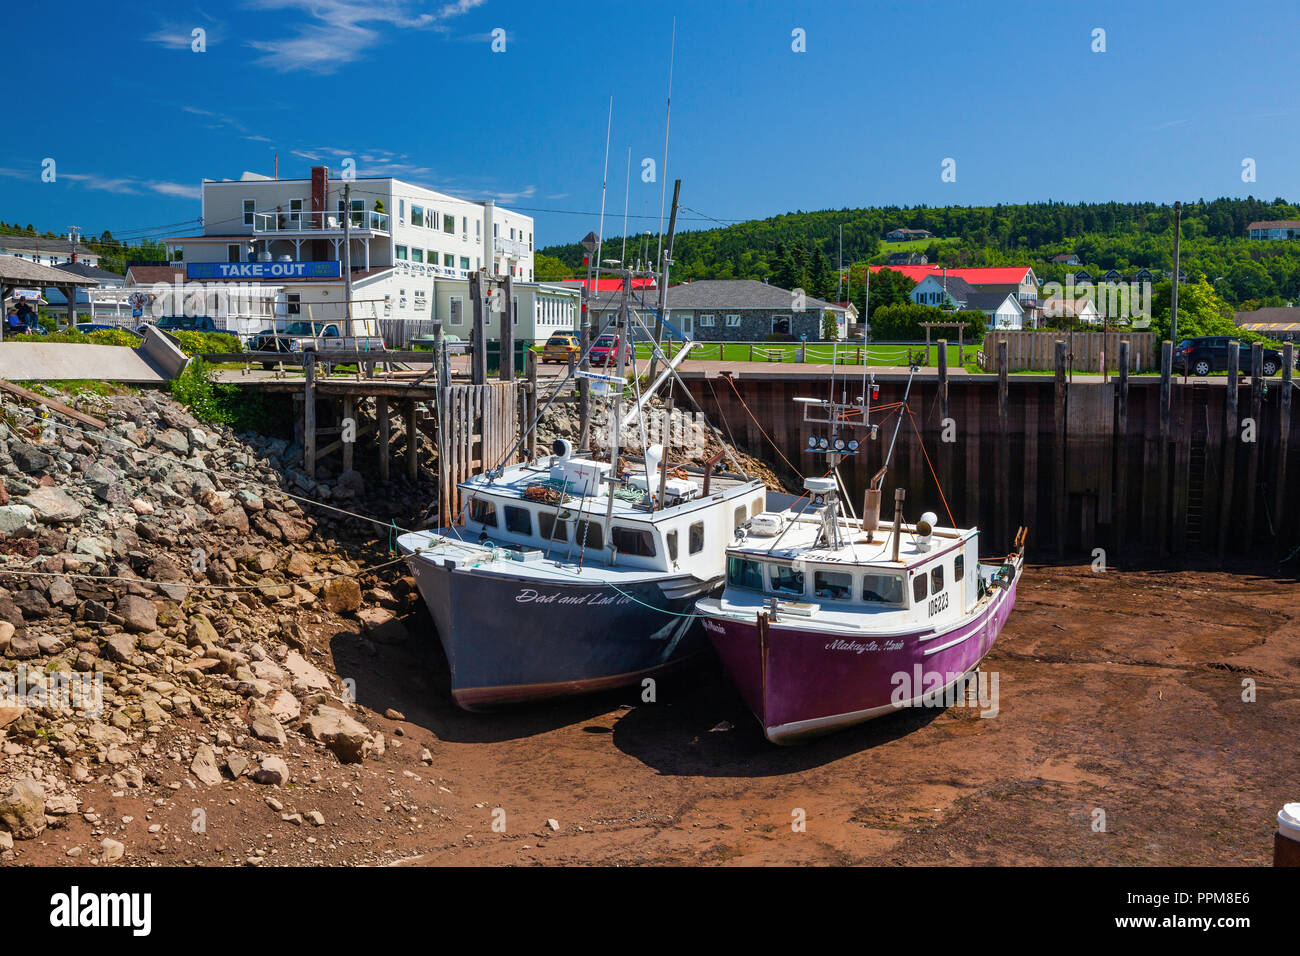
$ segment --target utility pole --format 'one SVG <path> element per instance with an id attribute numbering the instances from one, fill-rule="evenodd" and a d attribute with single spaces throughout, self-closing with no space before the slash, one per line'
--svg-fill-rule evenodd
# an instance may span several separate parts
<path id="1" fill-rule="evenodd" d="M 679 199 L 681 180 L 677 179 L 674 186 L 674 192 L 670 214 L 667 249 L 660 264 L 660 275 L 657 313 L 655 323 L 655 339 L 649 366 L 649 380 L 653 382 L 656 371 L 657 351 L 661 347 L 667 300 L 670 267 L 672 260 L 676 218 L 679 206 Z"/>
<path id="2" fill-rule="evenodd" d="M 1174 250 L 1171 301 L 1171 321 L 1170 338 L 1176 348 L 1178 340 L 1177 331 L 1177 316 L 1180 266 L 1181 204 L 1177 200 L 1174 204 Z"/>

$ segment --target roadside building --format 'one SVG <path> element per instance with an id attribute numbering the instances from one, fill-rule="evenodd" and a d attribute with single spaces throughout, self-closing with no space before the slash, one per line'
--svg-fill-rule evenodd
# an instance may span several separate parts
<path id="1" fill-rule="evenodd" d="M 923 239 L 929 239 L 934 237 L 930 231 L 923 229 L 900 228 L 899 227 L 892 230 L 886 233 L 884 238 L 890 242 L 905 241 Z"/>
<path id="2" fill-rule="evenodd" d="M 1274 340 L 1283 341 L 1300 342 L 1300 309 L 1288 303 L 1288 306 L 1263 308 L 1257 310 L 1234 313 L 1234 319 L 1238 327 L 1246 330 L 1260 333 Z"/>
<path id="3" fill-rule="evenodd" d="M 98 254 L 79 243 L 74 246 L 67 237 L 56 237 L 0 236 L 0 255 L 12 256 L 38 264 L 52 267 L 75 262 L 93 266 L 98 266 Z"/>
<path id="4" fill-rule="evenodd" d="M 1292 220 L 1278 220 L 1276 221 L 1259 221 L 1251 222 L 1247 228 L 1248 238 L 1252 240 L 1265 241 L 1287 240 L 1300 239 L 1300 221 Z"/>

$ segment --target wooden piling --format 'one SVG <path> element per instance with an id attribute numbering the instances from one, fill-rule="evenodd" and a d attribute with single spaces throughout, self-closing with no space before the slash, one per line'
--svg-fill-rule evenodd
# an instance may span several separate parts
<path id="1" fill-rule="evenodd" d="M 1066 491 L 1065 458 L 1066 442 L 1066 413 L 1068 385 L 1066 375 L 1066 342 L 1058 339 L 1055 344 L 1055 420 L 1056 432 L 1054 446 L 1054 469 L 1053 474 L 1056 541 L 1058 559 L 1065 554 L 1067 535 L 1066 529 L 1068 506 Z"/>
<path id="2" fill-rule="evenodd" d="M 376 413 L 378 429 L 378 467 L 380 479 L 387 482 L 390 478 L 390 454 L 391 424 L 387 396 L 380 396 L 376 397 Z"/>
<path id="3" fill-rule="evenodd" d="M 1283 363 L 1281 389 L 1279 400 L 1279 435 L 1276 468 L 1277 475 L 1275 484 L 1274 507 L 1274 519 L 1276 531 L 1279 542 L 1286 543 L 1286 482 L 1289 435 L 1291 424 L 1291 412 L 1294 363 L 1295 365 L 1294 344 L 1288 341 L 1283 347 Z"/>
<path id="4" fill-rule="evenodd" d="M 525 358 L 525 368 L 528 385 L 525 400 L 525 421 L 520 425 L 524 428 L 529 429 L 527 435 L 527 453 L 529 461 L 535 459 L 537 455 L 537 429 L 532 427 L 537 415 L 537 387 L 538 383 L 537 370 L 537 355 L 532 349 L 528 349 Z"/>
<path id="5" fill-rule="evenodd" d="M 1257 342 L 1251 345 L 1251 401 L 1252 439 L 1246 449 L 1247 463 L 1246 496 L 1244 514 L 1244 531 L 1248 540 L 1254 541 L 1256 500 L 1258 496 L 1258 477 L 1261 437 L 1262 402 L 1264 381 L 1263 374 L 1263 345 Z"/>
<path id="6" fill-rule="evenodd" d="M 947 339 L 939 339 L 938 379 L 938 396 L 940 417 L 939 426 L 940 441 L 938 445 L 940 480 L 944 489 L 952 487 L 952 442 L 943 441 L 946 421 L 950 418 L 950 403 L 949 380 L 947 357 Z"/>
<path id="7" fill-rule="evenodd" d="M 471 384 L 481 385 L 487 382 L 486 329 L 486 314 L 488 305 L 486 289 L 486 275 L 481 269 L 470 277 L 470 290 L 472 315 L 471 338 Z"/>
<path id="8" fill-rule="evenodd" d="M 316 467 L 316 402 L 315 389 L 316 371 L 315 354 L 313 350 L 305 350 L 303 354 L 304 382 L 303 429 L 303 467 L 309 477 L 314 478 Z"/>
<path id="9" fill-rule="evenodd" d="M 516 319 L 514 306 L 513 279 L 509 274 L 504 277 L 504 307 L 501 313 L 499 338 L 501 349 L 499 369 L 499 380 L 506 382 L 512 382 L 515 376 L 514 361 L 514 326 Z"/>
<path id="10" fill-rule="evenodd" d="M 1222 558 L 1226 551 L 1232 526 L 1238 516 L 1234 508 L 1234 484 L 1236 469 L 1236 450 L 1238 438 L 1239 368 L 1240 354 L 1238 341 L 1229 341 L 1227 348 L 1227 372 L 1224 414 L 1222 481 L 1222 486 L 1217 548 L 1218 557 Z"/>
<path id="11" fill-rule="evenodd" d="M 1118 348 L 1118 372 L 1119 378 L 1117 392 L 1115 429 L 1113 444 L 1113 451 L 1115 482 L 1113 493 L 1111 549 L 1122 547 L 1128 525 L 1127 489 L 1128 442 L 1129 362 L 1130 342 L 1126 339 L 1120 342 Z"/>
<path id="12" fill-rule="evenodd" d="M 1159 405 L 1159 444 L 1158 475 L 1159 485 L 1157 495 L 1158 506 L 1157 535 L 1157 546 L 1162 554 L 1169 554 L 1168 524 L 1169 520 L 1169 444 L 1171 425 L 1172 371 L 1173 343 L 1167 340 L 1161 343 L 1161 379 Z"/>
<path id="13" fill-rule="evenodd" d="M 1008 356 L 1007 342 L 1003 340 L 998 342 L 997 358 L 998 380 L 998 424 L 995 495 L 995 526 L 998 536 L 998 547 L 1010 549 L 1011 534 L 1009 525 L 1010 455 Z M 941 354 L 947 352 L 941 341 Z"/>
<path id="14" fill-rule="evenodd" d="M 342 427 L 344 431 L 341 436 L 342 446 L 342 459 L 343 471 L 352 471 L 354 463 L 354 451 L 358 428 L 355 411 L 356 407 L 355 398 L 352 394 L 345 394 L 342 400 Z M 350 423 L 353 437 L 349 441 L 346 433 Z"/>
<path id="15" fill-rule="evenodd" d="M 412 482 L 417 481 L 419 472 L 418 455 L 418 447 L 419 441 L 417 421 L 416 403 L 413 399 L 406 403 L 405 409 L 406 427 L 407 436 L 406 441 L 406 455 L 407 477 Z"/>

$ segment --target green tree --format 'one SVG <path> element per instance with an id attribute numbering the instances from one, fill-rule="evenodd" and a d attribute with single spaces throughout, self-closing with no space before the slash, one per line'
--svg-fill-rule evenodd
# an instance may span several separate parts
<path id="1" fill-rule="evenodd" d="M 838 338 L 838 322 L 835 313 L 827 309 L 823 315 L 821 333 L 821 337 L 823 341 L 836 341 Z"/>
<path id="2" fill-rule="evenodd" d="M 534 275 L 537 281 L 547 282 L 573 278 L 573 270 L 565 262 L 558 258 L 538 251 L 534 259 Z"/>

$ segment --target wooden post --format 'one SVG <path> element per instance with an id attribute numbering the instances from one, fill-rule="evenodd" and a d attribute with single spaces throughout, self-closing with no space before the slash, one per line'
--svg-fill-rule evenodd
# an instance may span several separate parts
<path id="1" fill-rule="evenodd" d="M 416 410 L 416 404 L 415 400 L 408 400 L 405 411 L 407 436 L 406 448 L 407 454 L 407 477 L 412 482 L 417 481 L 419 472 L 418 453 L 418 434 Z"/>
<path id="2" fill-rule="evenodd" d="M 938 371 L 938 395 L 940 410 L 940 428 L 939 463 L 941 480 L 945 488 L 950 487 L 952 471 L 952 442 L 942 440 L 947 430 L 947 421 L 950 417 L 949 373 L 946 357 L 946 340 L 942 339 L 938 341 L 941 349 Z"/>
<path id="3" fill-rule="evenodd" d="M 342 455 L 343 471 L 353 471 L 354 459 L 355 437 L 358 426 L 355 413 L 355 396 L 348 394 L 343 397 L 342 404 L 342 426 L 345 432 L 340 435 L 342 443 Z M 353 441 L 348 441 L 345 433 L 349 426 L 349 421 L 353 430 Z"/>
<path id="4" fill-rule="evenodd" d="M 1010 444 L 1008 399 L 1009 395 L 1008 368 L 1008 342 L 1003 339 L 998 342 L 997 366 L 998 370 L 998 421 L 999 429 L 997 451 L 997 471 L 995 497 L 995 522 L 1000 541 L 1010 550 L 1009 503 L 1010 466 L 1009 461 Z M 999 549 L 1004 545 L 998 544 Z"/>
<path id="5" fill-rule="evenodd" d="M 1054 454 L 1054 473 L 1057 546 L 1057 557 L 1064 557 L 1066 543 L 1067 503 L 1066 493 L 1065 460 L 1067 419 L 1066 415 L 1068 386 L 1066 374 L 1066 343 L 1058 339 L 1055 343 L 1055 422 L 1056 430 Z"/>
<path id="6" fill-rule="evenodd" d="M 303 357 L 304 378 L 303 451 L 304 469 L 309 477 L 314 478 L 316 467 L 316 407 L 315 384 L 316 370 L 314 350 L 304 350 Z"/>
<path id="7" fill-rule="evenodd" d="M 481 270 L 470 276 L 470 287 L 472 314 L 471 339 L 472 352 L 471 357 L 471 383 L 475 385 L 485 384 L 487 379 L 486 340 L 486 308 L 488 304 L 485 292 L 485 273 Z"/>
<path id="8" fill-rule="evenodd" d="M 390 453 L 391 427 L 387 395 L 376 397 L 376 407 L 379 460 L 378 464 L 380 480 L 387 482 L 390 478 Z"/>
<path id="9" fill-rule="evenodd" d="M 531 348 L 526 352 L 525 365 L 527 381 L 527 388 L 525 404 L 526 409 L 523 427 L 529 429 L 527 440 L 527 454 L 530 461 L 535 459 L 537 455 L 537 429 L 532 427 L 537 415 L 537 387 L 538 383 L 537 372 L 537 355 Z"/>
<path id="10" fill-rule="evenodd" d="M 1111 548 L 1122 547 L 1124 534 L 1128 524 L 1126 480 L 1128 457 L 1127 426 L 1128 420 L 1129 376 L 1129 358 L 1130 342 L 1126 339 L 1120 342 L 1118 348 L 1119 380 L 1117 394 L 1117 406 L 1113 453 L 1115 464 L 1115 486 L 1113 492 Z"/>
<path id="11" fill-rule="evenodd" d="M 964 325 L 962 324 L 958 326 L 959 339 L 958 362 L 959 368 L 963 365 Z"/>
<path id="12" fill-rule="evenodd" d="M 501 349 L 499 372 L 499 379 L 504 382 L 512 382 L 515 376 L 514 361 L 514 328 L 515 316 L 513 288 L 513 278 L 507 274 L 504 278 L 504 308 L 501 313 L 499 338 Z"/>
<path id="13" fill-rule="evenodd" d="M 1285 543 L 1285 518 L 1287 461 L 1291 416 L 1294 358 L 1294 343 L 1286 342 L 1282 349 L 1283 361 L 1281 392 L 1279 398 L 1279 433 L 1277 459 L 1277 476 L 1275 486 L 1274 519 L 1278 542 Z"/>
<path id="14" fill-rule="evenodd" d="M 1232 525 L 1238 516 L 1234 508 L 1234 490 L 1236 467 L 1236 448 L 1238 440 L 1238 417 L 1240 345 L 1235 341 L 1229 341 L 1228 346 L 1223 445 L 1222 484 L 1217 550 L 1218 555 L 1221 559 L 1226 551 Z"/>
<path id="15" fill-rule="evenodd" d="M 1251 345 L 1251 418 L 1253 426 L 1253 440 L 1247 449 L 1247 478 L 1244 531 L 1247 541 L 1254 541 L 1256 499 L 1258 495 L 1258 480 L 1260 436 L 1262 410 L 1263 380 L 1263 345 L 1257 342 Z"/>
<path id="16" fill-rule="evenodd" d="M 1172 367 L 1173 343 L 1167 340 L 1161 343 L 1161 380 L 1159 404 L 1159 423 L 1158 500 L 1157 543 L 1161 553 L 1166 555 L 1170 552 L 1168 534 L 1169 512 L 1169 444 L 1171 429 Z"/>

